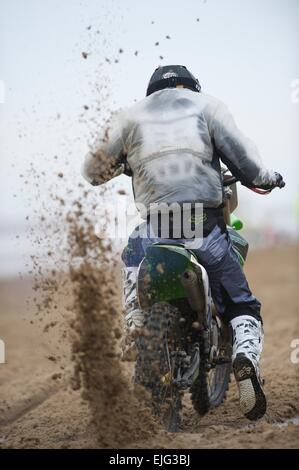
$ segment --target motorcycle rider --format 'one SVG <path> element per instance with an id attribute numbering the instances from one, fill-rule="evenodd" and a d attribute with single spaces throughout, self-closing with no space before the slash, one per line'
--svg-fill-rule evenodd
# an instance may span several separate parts
<path id="1" fill-rule="evenodd" d="M 146 246 L 162 239 L 148 233 L 148 208 L 155 203 L 202 203 L 204 208 L 203 243 L 195 252 L 208 273 L 213 301 L 222 320 L 231 326 L 233 333 L 233 367 L 239 391 L 241 411 L 250 419 L 259 419 L 266 411 L 266 399 L 259 374 L 259 363 L 263 346 L 263 329 L 260 311 L 261 303 L 253 296 L 230 239 L 223 217 L 223 192 L 220 162 L 224 163 L 235 177 L 248 187 L 254 186 L 262 188 L 282 187 L 284 183 L 281 175 L 262 166 L 258 152 L 253 143 L 240 132 L 226 106 L 217 99 L 201 92 L 201 87 L 198 81 L 183 65 L 158 67 L 151 77 L 145 98 L 130 108 L 117 113 L 84 162 L 83 175 L 93 185 L 102 184 L 122 172 L 132 177 L 135 202 L 146 209 L 141 214 L 146 221 L 133 232 L 123 253 L 122 258 L 126 266 L 123 271 L 124 277 L 125 321 L 126 337 L 124 359 L 128 359 L 135 346 L 134 339 L 143 326 L 143 313 L 139 307 L 136 292 L 137 268 L 144 255 Z"/>

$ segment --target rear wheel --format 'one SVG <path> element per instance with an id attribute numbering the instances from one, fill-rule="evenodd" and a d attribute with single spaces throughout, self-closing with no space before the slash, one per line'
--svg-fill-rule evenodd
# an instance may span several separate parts
<path id="1" fill-rule="evenodd" d="M 167 431 L 172 432 L 178 431 L 180 423 L 181 395 L 178 389 L 173 383 L 176 371 L 174 370 L 175 366 L 171 358 L 171 353 L 180 348 L 179 324 L 178 322 L 180 315 L 178 309 L 165 302 L 154 304 L 146 314 L 144 333 L 137 339 L 138 355 L 135 367 L 135 382 L 139 383 L 151 391 L 153 411 L 165 427 Z"/>
<path id="2" fill-rule="evenodd" d="M 213 318 L 213 329 L 215 349 L 215 357 L 218 363 L 208 371 L 204 354 L 204 345 L 203 338 L 201 338 L 200 345 L 200 364 L 197 378 L 196 378 L 191 387 L 191 397 L 193 405 L 199 415 L 203 415 L 207 413 L 209 409 L 220 406 L 226 398 L 226 393 L 229 387 L 231 368 L 231 344 L 230 335 L 224 326 L 220 327 L 220 326 L 215 318 Z M 223 363 L 220 362 L 223 358 Z"/>

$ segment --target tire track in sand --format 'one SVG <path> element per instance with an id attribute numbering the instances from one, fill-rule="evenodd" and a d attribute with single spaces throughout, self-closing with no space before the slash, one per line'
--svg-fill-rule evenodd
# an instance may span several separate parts
<path id="1" fill-rule="evenodd" d="M 48 399 L 60 391 L 64 387 L 66 386 L 70 379 L 69 375 L 64 376 L 63 378 L 55 381 L 53 379 L 53 373 L 42 380 L 37 381 L 35 384 L 31 384 L 30 389 L 34 388 L 36 392 L 26 394 L 25 389 L 21 395 L 22 397 L 18 401 L 12 400 L 6 400 L 0 403 L 0 426 L 4 426 L 12 423 L 36 408 Z"/>

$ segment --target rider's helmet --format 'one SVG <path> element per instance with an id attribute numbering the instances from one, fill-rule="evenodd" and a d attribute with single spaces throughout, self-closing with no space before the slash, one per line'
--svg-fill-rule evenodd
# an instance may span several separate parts
<path id="1" fill-rule="evenodd" d="M 146 96 L 147 96 L 157 91 L 167 88 L 175 88 L 181 86 L 188 88 L 196 92 L 201 92 L 201 87 L 198 80 L 191 74 L 185 66 L 179 65 L 169 65 L 167 66 L 158 67 L 153 74 L 148 85 Z"/>

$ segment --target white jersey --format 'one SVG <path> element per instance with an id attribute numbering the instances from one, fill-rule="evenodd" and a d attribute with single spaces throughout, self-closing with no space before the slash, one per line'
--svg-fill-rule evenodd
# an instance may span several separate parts
<path id="1" fill-rule="evenodd" d="M 269 184 L 275 180 L 274 172 L 265 170 L 261 165 L 258 152 L 253 143 L 242 134 L 235 124 L 231 114 L 223 103 L 213 97 L 184 88 L 168 88 L 152 94 L 130 108 L 116 114 L 105 133 L 85 159 L 83 174 L 91 184 L 102 184 L 116 175 L 124 156 L 131 171 L 135 202 L 149 208 L 150 204 L 163 202 L 168 203 L 201 202 L 206 207 L 218 207 L 223 202 L 223 195 L 220 165 L 220 159 L 245 185 L 256 185 Z"/>

